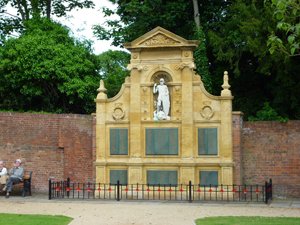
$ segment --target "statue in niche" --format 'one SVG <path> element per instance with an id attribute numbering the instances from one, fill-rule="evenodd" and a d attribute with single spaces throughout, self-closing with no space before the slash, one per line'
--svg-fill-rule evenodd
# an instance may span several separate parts
<path id="1" fill-rule="evenodd" d="M 168 88 L 165 84 L 165 82 L 163 78 L 160 78 L 159 83 L 159 84 L 154 83 L 153 92 L 154 94 L 158 93 L 158 95 L 156 103 L 156 109 L 154 112 L 154 120 L 170 120 L 169 112 L 170 108 L 169 92 Z"/>

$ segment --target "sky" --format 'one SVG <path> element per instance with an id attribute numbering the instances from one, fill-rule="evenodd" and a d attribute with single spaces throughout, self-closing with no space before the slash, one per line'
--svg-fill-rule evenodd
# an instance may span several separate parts
<path id="1" fill-rule="evenodd" d="M 102 12 L 101 7 L 108 7 L 111 9 L 115 9 L 117 5 L 113 5 L 113 4 L 107 0 L 93 0 L 95 5 L 94 9 L 82 9 L 74 10 L 68 14 L 67 18 L 59 18 L 55 20 L 57 20 L 71 29 L 73 34 L 76 38 L 83 39 L 88 39 L 94 41 L 93 45 L 94 53 L 97 54 L 106 51 L 110 49 L 115 50 L 125 50 L 111 46 L 111 41 L 107 41 L 103 40 L 101 41 L 96 39 L 93 34 L 92 26 L 96 24 L 104 25 L 106 20 Z"/>
<path id="2" fill-rule="evenodd" d="M 93 50 L 95 54 L 99 54 L 110 49 L 115 50 L 123 50 L 125 49 L 118 48 L 111 45 L 111 41 L 107 41 L 103 40 L 101 41 L 96 39 L 93 34 L 92 26 L 98 24 L 105 25 L 105 19 L 101 9 L 103 7 L 107 7 L 114 10 L 117 6 L 113 4 L 107 0 L 93 0 L 95 5 L 94 9 L 76 9 L 72 11 L 67 13 L 67 17 L 59 18 L 51 17 L 56 21 L 60 22 L 70 28 L 73 36 L 79 39 L 87 39 L 93 41 Z M 15 9 L 9 6 L 7 8 L 8 12 L 14 15 L 17 13 Z M 112 18 L 118 18 L 116 16 Z"/>

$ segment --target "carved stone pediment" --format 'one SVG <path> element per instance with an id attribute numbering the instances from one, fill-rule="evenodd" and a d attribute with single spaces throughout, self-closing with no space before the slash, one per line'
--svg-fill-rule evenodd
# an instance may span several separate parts
<path id="1" fill-rule="evenodd" d="M 192 40 L 194 41 L 188 40 L 187 40 L 161 27 L 156 27 L 156 28 L 152 30 L 140 37 L 129 43 L 124 43 L 124 47 L 128 49 L 143 48 L 167 47 L 172 47 L 174 46 L 179 47 L 183 47 L 196 48 L 198 45 L 198 41 Z"/>
<path id="2" fill-rule="evenodd" d="M 169 37 L 163 34 L 159 33 L 146 40 L 139 44 L 142 46 L 156 46 L 175 45 L 179 43 L 181 43 L 180 42 Z"/>

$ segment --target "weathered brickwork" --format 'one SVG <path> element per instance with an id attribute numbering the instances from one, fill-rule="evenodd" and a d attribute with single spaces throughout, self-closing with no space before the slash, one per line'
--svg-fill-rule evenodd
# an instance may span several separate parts
<path id="1" fill-rule="evenodd" d="M 32 183 L 34 191 L 48 191 L 48 179 L 52 178 L 60 180 L 69 177 L 74 180 L 85 181 L 93 179 L 93 155 L 92 150 L 93 146 L 93 117 L 88 115 L 73 115 L 41 114 L 19 113 L 0 113 L 0 159 L 5 161 L 8 168 L 12 167 L 12 162 L 17 158 L 21 158 L 25 169 L 29 171 L 33 171 L 33 179 Z"/>
<path id="2" fill-rule="evenodd" d="M 242 167 L 243 175 L 243 182 L 247 184 L 259 184 L 268 178 L 272 178 L 274 186 L 274 195 L 280 197 L 300 197 L 300 121 L 290 121 L 286 123 L 274 122 L 244 122 L 241 141 L 242 151 L 242 159 L 243 163 Z"/>
<path id="3" fill-rule="evenodd" d="M 242 161 L 242 157 L 241 150 L 242 152 L 241 146 L 242 130 L 243 122 L 242 117 L 242 113 L 240 112 L 234 112 L 233 115 L 232 119 L 233 121 L 232 129 L 233 137 L 233 158 L 234 164 L 233 183 L 236 184 L 242 184 L 242 167 L 241 169 Z"/>
<path id="4" fill-rule="evenodd" d="M 14 159 L 19 158 L 23 159 L 25 169 L 33 171 L 33 188 L 35 192 L 46 192 L 48 189 L 48 179 L 53 178 L 59 180 L 69 177 L 73 180 L 80 181 L 93 181 L 95 171 L 93 165 L 95 158 L 95 119 L 89 115 L 57 114 L 4 113 L 0 113 L 0 159 L 6 161 L 7 167 L 11 166 Z M 289 197 L 300 197 L 300 121 L 291 121 L 287 123 L 273 122 L 243 122 L 241 113 L 234 113 L 233 118 L 233 147 L 234 169 L 234 184 L 263 184 L 265 180 L 272 178 L 274 185 L 274 192 L 275 196 Z"/>

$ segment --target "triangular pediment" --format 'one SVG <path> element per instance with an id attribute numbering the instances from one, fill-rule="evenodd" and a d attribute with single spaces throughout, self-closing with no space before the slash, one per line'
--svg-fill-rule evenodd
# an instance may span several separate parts
<path id="1" fill-rule="evenodd" d="M 156 28 L 152 30 L 140 37 L 131 42 L 124 45 L 126 49 L 141 48 L 147 48 L 166 47 L 195 47 L 199 46 L 197 41 L 193 41 L 187 40 L 165 29 L 161 27 L 156 27 Z"/>
<path id="2" fill-rule="evenodd" d="M 174 39 L 162 33 L 158 33 L 153 36 L 147 39 L 140 43 L 139 44 L 139 45 L 144 46 L 158 46 L 169 45 L 173 45 L 180 44 L 180 41 Z"/>

